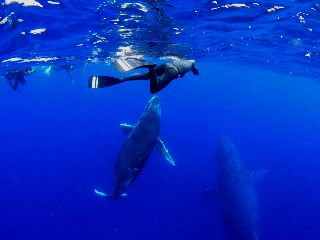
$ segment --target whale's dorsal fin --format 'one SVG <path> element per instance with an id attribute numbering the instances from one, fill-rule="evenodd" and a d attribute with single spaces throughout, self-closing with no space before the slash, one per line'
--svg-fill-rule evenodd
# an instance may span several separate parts
<path id="1" fill-rule="evenodd" d="M 133 129 L 135 127 L 129 124 L 123 123 L 121 124 L 120 125 L 120 126 L 124 134 L 130 134 L 130 133 Z"/>
<path id="2" fill-rule="evenodd" d="M 175 162 L 171 155 L 170 154 L 163 141 L 159 138 L 158 137 L 155 145 L 155 147 L 162 157 L 163 156 L 171 165 L 175 166 Z"/>

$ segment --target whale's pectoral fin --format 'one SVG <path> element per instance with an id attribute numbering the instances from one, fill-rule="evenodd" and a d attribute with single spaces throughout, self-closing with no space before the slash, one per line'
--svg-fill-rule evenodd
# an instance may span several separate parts
<path id="1" fill-rule="evenodd" d="M 171 155 L 170 154 L 168 150 L 164 144 L 164 142 L 159 138 L 158 137 L 155 145 L 155 146 L 157 150 L 171 165 L 175 166 L 175 162 Z"/>
<path id="2" fill-rule="evenodd" d="M 112 198 L 112 195 L 107 194 L 96 189 L 94 189 L 94 192 L 99 196 L 106 198 Z"/>
<path id="3" fill-rule="evenodd" d="M 120 124 L 120 126 L 124 134 L 131 134 L 129 133 L 133 130 L 134 126 L 124 123 L 122 124 Z"/>
<path id="4" fill-rule="evenodd" d="M 257 169 L 259 170 L 252 171 L 251 174 L 251 179 L 254 181 L 258 180 L 268 173 L 268 170 L 266 169 Z"/>

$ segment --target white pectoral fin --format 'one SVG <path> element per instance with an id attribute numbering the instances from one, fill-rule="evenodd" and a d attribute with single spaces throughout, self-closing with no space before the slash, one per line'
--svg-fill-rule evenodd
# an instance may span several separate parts
<path id="1" fill-rule="evenodd" d="M 98 196 L 106 198 L 111 198 L 111 195 L 107 194 L 96 189 L 94 189 L 94 191 Z"/>
<path id="2" fill-rule="evenodd" d="M 175 162 L 173 158 L 171 156 L 168 150 L 161 139 L 159 138 L 157 138 L 156 144 L 155 146 L 157 150 L 160 154 L 161 155 L 172 165 L 175 166 Z"/>
<path id="3" fill-rule="evenodd" d="M 103 198 L 112 199 L 113 197 L 113 195 L 105 193 L 105 192 L 100 191 L 96 189 L 94 189 L 94 192 L 99 196 Z M 122 192 L 121 197 L 127 197 L 127 193 L 123 193 Z"/>
<path id="4" fill-rule="evenodd" d="M 124 134 L 129 134 L 133 129 L 135 127 L 129 124 L 123 123 L 121 124 L 120 125 L 120 126 Z"/>

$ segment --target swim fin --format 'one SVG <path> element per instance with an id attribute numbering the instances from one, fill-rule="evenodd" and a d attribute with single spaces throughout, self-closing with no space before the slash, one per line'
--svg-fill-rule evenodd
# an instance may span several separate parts
<path id="1" fill-rule="evenodd" d="M 100 88 L 109 87 L 114 85 L 119 84 L 122 82 L 121 79 L 113 77 L 105 76 L 93 76 L 89 78 L 88 85 L 89 88 Z"/>
<path id="2" fill-rule="evenodd" d="M 156 64 L 144 61 L 139 59 L 133 58 L 130 58 L 126 59 L 120 59 L 113 62 L 114 67 L 120 72 L 125 72 L 136 69 L 141 68 L 151 68 L 156 66 Z"/>

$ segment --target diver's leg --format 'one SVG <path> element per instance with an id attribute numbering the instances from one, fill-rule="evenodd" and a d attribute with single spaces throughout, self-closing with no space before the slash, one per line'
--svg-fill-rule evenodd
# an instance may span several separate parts
<path id="1" fill-rule="evenodd" d="M 25 74 L 24 70 L 21 70 L 17 72 L 15 79 L 16 85 L 20 84 L 23 85 L 26 83 Z"/>
<path id="2" fill-rule="evenodd" d="M 150 76 L 150 92 L 152 93 L 156 93 L 158 88 L 158 80 L 157 78 L 155 69 L 151 69 L 149 70 Z"/>
<path id="3" fill-rule="evenodd" d="M 93 76 L 89 78 L 88 87 L 91 88 L 100 88 L 109 87 L 114 85 L 119 84 L 123 82 L 134 80 L 149 80 L 150 78 L 149 73 L 145 73 L 143 74 L 133 74 L 129 76 L 122 78 L 118 78 L 107 76 Z"/>
<path id="4" fill-rule="evenodd" d="M 133 80 L 152 80 L 156 79 L 156 76 L 159 76 L 165 72 L 164 64 L 161 65 L 155 68 L 155 65 L 149 66 L 151 67 L 145 67 L 148 68 L 148 72 L 146 73 L 140 74 L 142 73 L 138 73 L 130 75 L 121 79 L 123 82 Z"/>
<path id="5" fill-rule="evenodd" d="M 154 68 L 154 65 L 151 66 L 147 68 L 150 70 L 146 73 L 139 73 L 133 74 L 123 78 L 117 78 L 106 76 L 93 76 L 89 78 L 88 87 L 91 88 L 101 88 L 108 87 L 113 85 L 122 83 L 123 82 L 135 80 L 151 80 L 153 84 L 156 80 L 156 75 L 159 73 L 165 72 L 164 71 L 161 66 Z"/>
<path id="6" fill-rule="evenodd" d="M 147 73 L 136 73 L 120 79 L 122 80 L 120 81 L 124 82 L 134 80 L 148 80 L 150 79 L 150 75 L 149 72 Z"/>
<path id="7" fill-rule="evenodd" d="M 13 80 L 9 82 L 10 86 L 11 86 L 12 90 L 16 91 L 18 87 L 18 82 L 16 78 L 13 79 Z"/>
<path id="8" fill-rule="evenodd" d="M 112 63 L 119 72 L 125 72 L 140 68 L 148 68 L 153 67 L 153 69 L 156 65 L 156 64 L 148 62 L 145 61 L 141 59 L 132 58 L 129 58 L 125 59 L 120 59 L 113 62 Z"/>
<path id="9" fill-rule="evenodd" d="M 18 80 L 18 82 L 22 85 L 24 85 L 26 83 L 26 79 L 24 77 L 20 77 Z"/>
<path id="10" fill-rule="evenodd" d="M 156 80 L 151 80 L 150 85 L 150 91 L 151 93 L 155 93 L 160 91 L 168 85 L 171 81 L 177 77 L 175 73 L 169 70 L 167 70 Z"/>
<path id="11" fill-rule="evenodd" d="M 166 69 L 166 64 L 163 64 L 153 69 L 149 69 L 150 79 L 150 91 L 151 93 L 155 93 L 159 91 L 158 88 L 159 83 L 158 82 L 157 76 L 161 76 L 165 73 L 167 68 Z"/>

